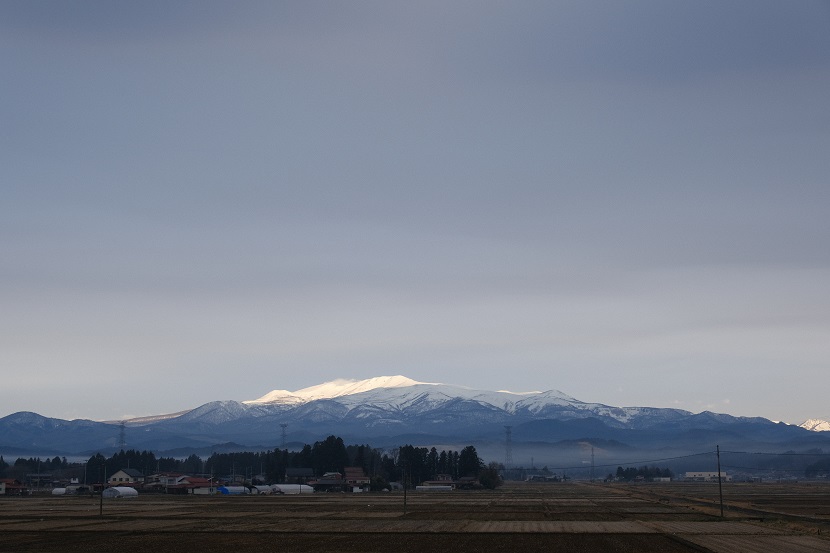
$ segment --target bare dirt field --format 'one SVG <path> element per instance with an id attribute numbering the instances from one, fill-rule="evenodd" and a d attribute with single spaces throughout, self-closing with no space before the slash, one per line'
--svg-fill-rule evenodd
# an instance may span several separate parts
<path id="1" fill-rule="evenodd" d="M 298 496 L 241 496 L 183 497 L 144 494 L 137 498 L 104 500 L 102 517 L 98 498 L 38 496 L 0 499 L 0 552 L 73 552 L 102 551 L 137 552 L 196 551 L 201 553 L 263 551 L 300 552 L 448 551 L 454 552 L 589 552 L 695 552 L 801 553 L 830 552 L 830 484 L 728 484 L 724 486 L 725 517 L 721 518 L 717 484 L 656 483 L 635 485 L 574 483 L 509 483 L 495 491 L 410 492 L 404 501 L 403 492 L 380 494 L 318 494 Z"/>

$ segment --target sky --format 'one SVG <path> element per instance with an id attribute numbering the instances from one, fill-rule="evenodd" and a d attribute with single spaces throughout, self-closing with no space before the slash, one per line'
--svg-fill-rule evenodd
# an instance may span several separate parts
<path id="1" fill-rule="evenodd" d="M 334 379 L 403 374 L 416 380 L 515 392 L 556 389 L 583 401 L 728 413 L 796 423 L 830 415 L 830 3 L 821 0 L 476 2 L 76 1 L 1 0 L 0 25 L 0 416 L 30 410 L 50 417 L 107 420 L 180 411 L 219 399 L 250 400 L 276 389 L 296 390 Z"/>

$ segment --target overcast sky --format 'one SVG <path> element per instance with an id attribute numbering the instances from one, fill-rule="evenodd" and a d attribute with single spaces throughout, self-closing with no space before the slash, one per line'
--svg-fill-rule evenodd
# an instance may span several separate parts
<path id="1" fill-rule="evenodd" d="M 294 390 L 333 379 L 402 374 L 417 380 L 516 391 L 557 389 L 585 401 L 621 406 L 656 406 L 764 417 L 793 423 L 830 416 L 830 6 L 827 1 L 724 1 L 354 2 L 1 1 L 0 12 L 0 416 L 23 410 L 64 418 L 113 419 L 186 410 L 216 399 L 252 400 L 275 388 Z"/>

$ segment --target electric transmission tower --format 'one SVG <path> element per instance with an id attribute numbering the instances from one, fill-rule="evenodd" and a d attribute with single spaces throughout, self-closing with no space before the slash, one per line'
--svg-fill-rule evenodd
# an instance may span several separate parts
<path id="1" fill-rule="evenodd" d="M 126 446 L 126 421 L 121 420 L 120 424 L 119 437 L 119 450 L 125 450 Z"/>

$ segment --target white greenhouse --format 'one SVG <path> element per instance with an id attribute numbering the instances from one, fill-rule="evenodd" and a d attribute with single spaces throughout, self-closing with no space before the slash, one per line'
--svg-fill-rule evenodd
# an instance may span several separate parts
<path id="1" fill-rule="evenodd" d="M 117 486 L 106 488 L 103 492 L 103 498 L 123 498 L 134 497 L 138 496 L 138 492 L 135 488 L 123 486 Z"/>

